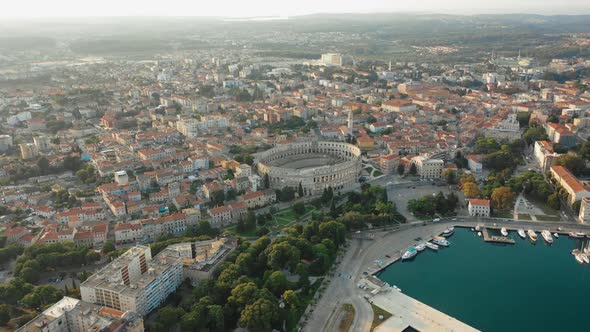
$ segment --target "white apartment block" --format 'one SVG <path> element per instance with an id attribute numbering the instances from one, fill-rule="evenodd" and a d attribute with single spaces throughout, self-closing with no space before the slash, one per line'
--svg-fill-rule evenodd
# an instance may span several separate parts
<path id="1" fill-rule="evenodd" d="M 176 122 L 176 127 L 177 131 L 181 133 L 184 136 L 188 138 L 193 138 L 197 136 L 199 131 L 200 122 L 193 118 L 189 118 L 187 119 L 182 119 Z"/>
<path id="2" fill-rule="evenodd" d="M 192 156 L 187 159 L 193 163 L 193 170 L 208 169 L 209 169 L 209 159 L 207 155 L 202 154 L 200 155 Z"/>
<path id="3" fill-rule="evenodd" d="M 80 285 L 80 289 L 82 300 L 122 311 L 132 311 L 144 316 L 160 306 L 170 294 L 176 290 L 183 281 L 182 259 L 160 254 L 152 258 L 151 249 L 147 246 L 140 245 L 131 248 L 125 253 L 97 272 Z"/>
<path id="4" fill-rule="evenodd" d="M 554 152 L 552 143 L 548 141 L 536 141 L 534 145 L 534 156 L 535 160 L 539 165 L 539 166 L 543 172 L 547 172 L 553 164 L 553 161 L 561 155 Z"/>
<path id="5" fill-rule="evenodd" d="M 145 331 L 142 317 L 132 312 L 126 312 L 110 309 L 69 297 L 63 297 L 63 298 L 17 330 L 19 332 L 77 332 L 100 331 L 115 331 L 111 328 L 116 327 L 116 331 L 139 332 Z"/>
<path id="6" fill-rule="evenodd" d="M 484 155 L 466 155 L 466 158 L 468 162 L 468 166 L 471 171 L 477 174 L 482 173 L 483 169 L 483 161 Z"/>
<path id="7" fill-rule="evenodd" d="M 341 54 L 337 53 L 327 53 L 321 55 L 321 63 L 325 65 L 334 66 L 342 66 L 343 62 L 343 58 Z"/>
<path id="8" fill-rule="evenodd" d="M 440 178 L 444 167 L 444 161 L 440 159 L 430 159 L 420 156 L 419 156 L 412 159 L 412 160 L 416 165 L 418 174 L 421 178 L 425 178 L 430 179 Z"/>

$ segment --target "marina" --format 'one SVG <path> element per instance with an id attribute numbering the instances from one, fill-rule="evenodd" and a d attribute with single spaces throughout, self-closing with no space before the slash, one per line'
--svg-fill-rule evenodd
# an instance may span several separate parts
<path id="1" fill-rule="evenodd" d="M 588 313 L 584 305 L 587 296 L 590 292 L 590 266 L 584 261 L 589 259 L 584 249 L 588 247 L 588 239 L 561 237 L 549 245 L 544 241 L 533 245 L 529 241 L 522 240 L 516 232 L 508 233 L 515 245 L 493 245 L 478 238 L 475 231 L 456 227 L 453 245 L 438 252 L 427 250 L 421 253 L 419 258 L 407 264 L 394 264 L 377 273 L 380 279 L 404 290 L 405 294 L 426 305 L 482 331 L 559 331 L 574 330 L 585 323 L 584 318 Z M 563 304 L 550 306 L 554 320 L 538 320 L 538 312 L 546 312 L 548 304 Z M 480 231 L 487 233 L 501 231 L 493 228 L 488 229 L 481 227 Z M 577 255 L 572 256 L 574 248 L 578 248 Z M 506 298 L 507 293 L 520 294 Z M 502 321 L 496 318 L 502 314 Z M 428 271 L 438 271 L 434 275 Z"/>

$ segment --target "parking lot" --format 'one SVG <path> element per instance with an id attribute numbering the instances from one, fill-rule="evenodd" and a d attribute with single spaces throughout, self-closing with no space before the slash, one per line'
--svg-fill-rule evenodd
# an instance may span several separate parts
<path id="1" fill-rule="evenodd" d="M 427 183 L 419 181 L 418 182 L 405 185 L 387 186 L 389 200 L 395 203 L 399 212 L 403 214 L 409 221 L 418 220 L 413 217 L 407 209 L 408 200 L 424 197 L 423 196 L 435 194 L 441 191 L 447 196 L 451 191 L 447 185 L 438 185 L 434 182 L 427 181 L 429 182 Z M 452 190 L 458 195 L 460 202 L 464 202 L 464 197 L 461 191 L 454 189 Z"/>

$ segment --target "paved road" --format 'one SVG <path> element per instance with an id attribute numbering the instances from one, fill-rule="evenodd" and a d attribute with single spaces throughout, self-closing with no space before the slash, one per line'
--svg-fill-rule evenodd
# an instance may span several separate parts
<path id="1" fill-rule="evenodd" d="M 354 307 L 356 313 L 366 312 L 362 307 L 361 299 L 357 299 L 351 298 L 352 294 L 350 285 L 354 283 L 353 274 L 349 269 L 351 267 L 361 268 L 353 261 L 362 253 L 363 242 L 368 242 L 365 240 L 354 240 L 349 242 L 349 246 L 338 267 L 335 272 L 334 276 L 321 299 L 316 306 L 310 320 L 304 328 L 304 331 L 314 332 L 328 330 L 326 331 L 337 330 L 339 322 L 338 319 L 339 316 L 338 311 L 344 303 L 351 303 Z"/>
<path id="2" fill-rule="evenodd" d="M 304 331 L 314 332 L 321 331 L 334 331 L 338 329 L 337 311 L 345 302 L 353 305 L 355 309 L 355 318 L 351 327 L 350 331 L 361 332 L 369 331 L 373 317 L 373 313 L 369 303 L 364 299 L 362 291 L 356 286 L 363 276 L 363 272 L 367 271 L 372 272 L 369 268 L 377 269 L 374 259 L 386 259 L 385 254 L 395 257 L 402 248 L 406 248 L 416 243 L 415 238 L 431 236 L 436 231 L 440 232 L 449 225 L 441 224 L 435 224 L 426 226 L 405 226 L 403 231 L 386 231 L 375 234 L 374 240 L 368 240 L 356 234 L 354 239 L 350 240 L 350 245 L 339 266 L 336 271 L 333 279 L 327 288 L 306 325 Z"/>

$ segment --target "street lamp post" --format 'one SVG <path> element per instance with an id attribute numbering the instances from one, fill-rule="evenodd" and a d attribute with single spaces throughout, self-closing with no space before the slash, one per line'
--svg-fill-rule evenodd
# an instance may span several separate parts
<path id="1" fill-rule="evenodd" d="M 286 305 L 284 300 L 281 296 L 281 299 L 279 301 L 279 307 L 282 311 L 284 309 Z M 283 318 L 283 324 L 282 322 L 283 331 L 286 332 L 286 318 Z"/>

